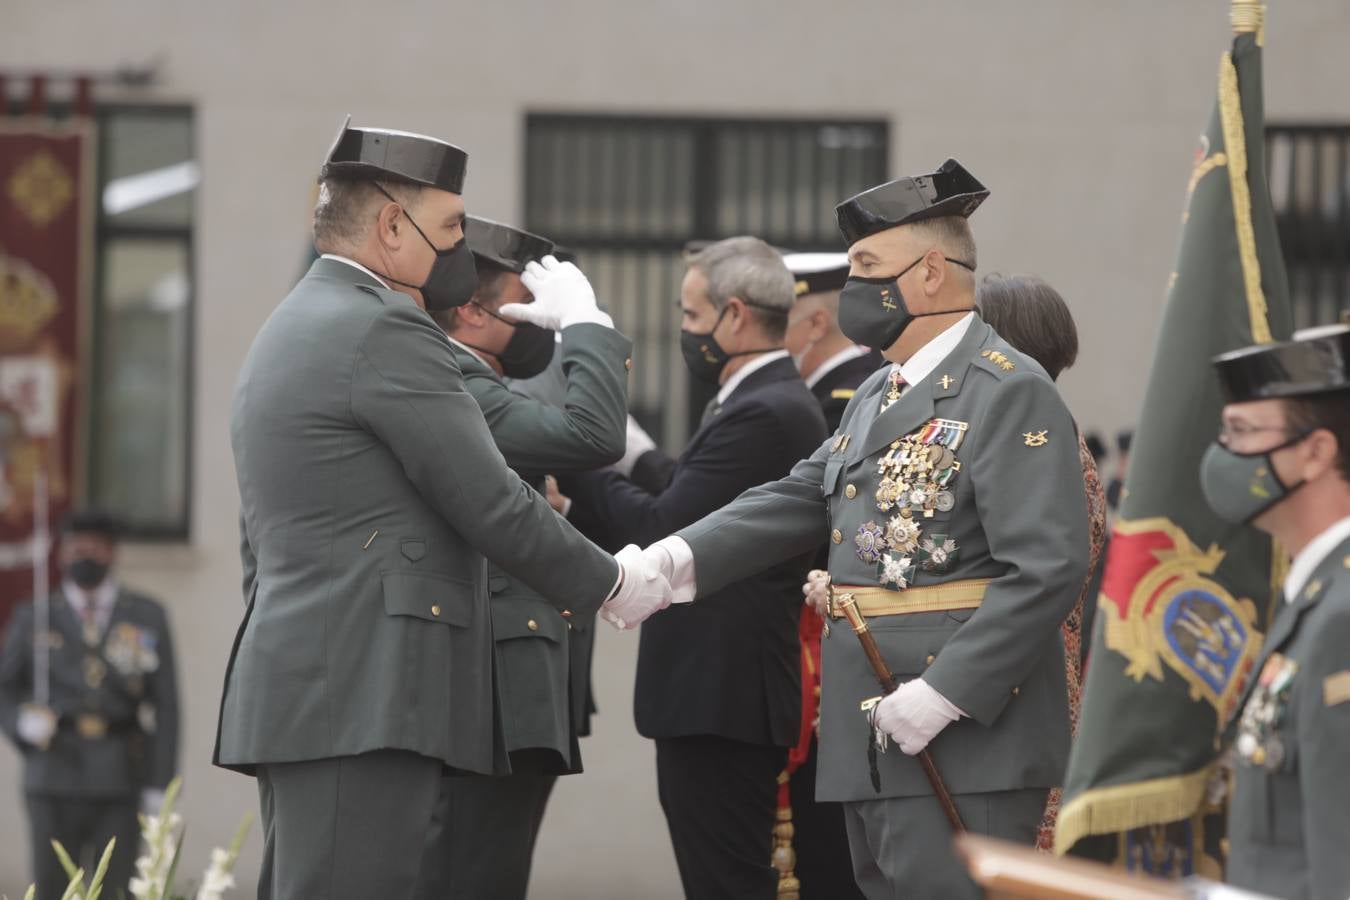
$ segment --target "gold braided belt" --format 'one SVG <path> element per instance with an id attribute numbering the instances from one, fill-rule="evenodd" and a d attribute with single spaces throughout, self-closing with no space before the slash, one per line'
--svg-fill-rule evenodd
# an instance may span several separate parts
<path id="1" fill-rule="evenodd" d="M 978 608 L 982 603 L 988 586 L 992 580 L 987 578 L 955 581 L 929 586 L 910 587 L 902 591 L 895 591 L 875 586 L 830 585 L 830 616 L 836 619 L 844 617 L 839 605 L 849 597 L 864 617 L 888 616 L 924 612 L 960 610 Z"/>

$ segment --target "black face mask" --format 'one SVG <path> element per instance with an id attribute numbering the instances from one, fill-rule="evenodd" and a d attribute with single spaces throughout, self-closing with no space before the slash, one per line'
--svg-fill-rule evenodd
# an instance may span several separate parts
<path id="1" fill-rule="evenodd" d="M 513 327 L 513 334 L 501 352 L 496 353 L 471 345 L 465 345 L 497 358 L 505 376 L 515 379 L 527 379 L 537 376 L 546 370 L 554 355 L 556 344 L 555 332 L 528 322 L 516 322 L 506 319 L 477 303 L 473 303 L 487 314 Z"/>
<path id="2" fill-rule="evenodd" d="M 81 557 L 74 560 L 66 566 L 66 573 L 75 584 L 85 590 L 92 589 L 102 583 L 107 576 L 109 569 L 108 564 L 96 559 L 88 557 Z"/>
<path id="3" fill-rule="evenodd" d="M 972 311 L 973 307 L 916 314 L 910 311 L 898 284 L 898 280 L 922 261 L 922 255 L 894 276 L 877 278 L 849 277 L 841 293 L 838 320 L 840 328 L 844 335 L 856 343 L 883 352 L 896 342 L 907 326 L 916 318 Z M 948 260 L 973 272 L 973 267 L 958 260 Z"/>
<path id="4" fill-rule="evenodd" d="M 721 373 L 732 358 L 740 356 L 769 352 L 777 348 L 764 348 L 728 353 L 720 345 L 713 335 L 731 306 L 724 306 L 711 330 L 705 333 L 696 333 L 685 330 L 681 331 L 680 342 L 683 358 L 692 375 L 698 380 L 710 384 L 717 384 L 720 380 Z"/>
<path id="5" fill-rule="evenodd" d="M 435 246 L 412 217 L 400 206 L 405 217 L 436 255 L 435 259 L 425 281 L 420 285 L 408 283 L 377 272 L 381 277 L 390 282 L 419 290 L 429 311 L 437 311 L 459 307 L 469 302 L 478 287 L 478 278 L 472 254 L 464 237 L 448 249 L 442 250 Z M 376 189 L 393 202 L 398 203 L 381 185 L 375 184 Z"/>

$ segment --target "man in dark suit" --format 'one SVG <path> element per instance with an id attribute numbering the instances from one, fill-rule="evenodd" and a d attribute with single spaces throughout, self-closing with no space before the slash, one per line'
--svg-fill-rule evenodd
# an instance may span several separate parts
<path id="1" fill-rule="evenodd" d="M 656 615 L 642 630 L 635 695 L 638 732 L 656 741 L 659 790 L 686 896 L 693 898 L 772 898 L 778 877 L 770 862 L 777 778 L 798 735 L 800 678 L 797 632 L 801 582 L 811 559 L 806 553 L 720 590 L 705 603 Z M 685 452 L 668 469 L 669 482 L 652 493 L 614 472 L 581 477 L 573 498 L 631 541 L 650 542 L 719 508 L 747 488 L 787 474 L 795 460 L 820 445 L 827 434 L 820 411 L 781 344 L 793 297 L 792 279 L 777 252 L 758 239 L 743 237 L 718 242 L 693 255 L 681 288 L 682 350 L 693 375 L 721 386 Z"/>
<path id="2" fill-rule="evenodd" d="M 806 384 L 821 404 L 829 434 L 837 431 L 845 408 L 862 382 L 885 362 L 879 352 L 858 345 L 844 335 L 838 325 L 839 295 L 848 278 L 849 264 L 846 252 L 785 254 L 784 261 L 793 275 L 796 301 L 789 317 L 784 342 Z"/>
<path id="3" fill-rule="evenodd" d="M 91 511 L 74 514 L 66 525 L 60 553 L 65 578 L 51 595 L 43 650 L 48 660 L 47 700 L 38 707 L 34 679 L 34 606 L 28 603 L 16 609 L 0 660 L 0 725 L 23 755 L 25 800 L 29 816 L 33 872 L 38 897 L 61 897 L 68 881 L 50 843 L 57 839 L 77 861 L 96 860 L 110 838 L 118 840 L 105 881 L 111 894 L 128 887 L 139 845 L 138 809 L 156 813 L 177 767 L 178 703 L 172 638 L 164 608 L 157 601 L 121 586 L 115 576 L 117 525 L 105 514 Z"/>

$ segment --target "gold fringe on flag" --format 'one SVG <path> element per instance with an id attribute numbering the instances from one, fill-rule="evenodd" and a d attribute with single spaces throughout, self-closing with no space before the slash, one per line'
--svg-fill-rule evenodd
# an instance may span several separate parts
<path id="1" fill-rule="evenodd" d="M 1060 810 L 1055 837 L 1054 853 L 1061 856 L 1087 835 L 1120 832 L 1155 824 L 1186 819 L 1198 809 L 1204 797 L 1212 766 L 1207 766 L 1204 770 L 1188 774 L 1089 790 L 1077 796 Z"/>

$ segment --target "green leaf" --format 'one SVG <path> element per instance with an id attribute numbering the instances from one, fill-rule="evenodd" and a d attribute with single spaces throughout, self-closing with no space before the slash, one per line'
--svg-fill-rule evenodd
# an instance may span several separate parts
<path id="1" fill-rule="evenodd" d="M 70 882 L 62 896 L 61 900 L 73 900 L 78 897 L 83 883 L 83 869 L 78 869 L 72 877 Z"/>
<path id="2" fill-rule="evenodd" d="M 35 884 L 31 884 L 27 890 L 24 896 L 24 900 L 34 900 L 36 892 L 36 888 Z"/>
<path id="3" fill-rule="evenodd" d="M 69 854 L 60 842 L 53 839 L 51 842 L 53 848 L 68 879 L 74 879 L 78 869 Z"/>
<path id="4" fill-rule="evenodd" d="M 170 866 L 165 881 L 165 887 L 160 900 L 171 900 L 171 892 L 180 860 L 182 846 L 186 831 L 185 826 L 178 838 Z M 169 799 L 175 793 L 178 779 L 171 783 L 166 800 L 166 809 L 170 801 Z"/>
<path id="5" fill-rule="evenodd" d="M 116 843 L 116 837 L 110 839 L 104 850 L 85 896 L 85 900 L 98 900 L 103 887 L 103 881 L 106 875 Z"/>

